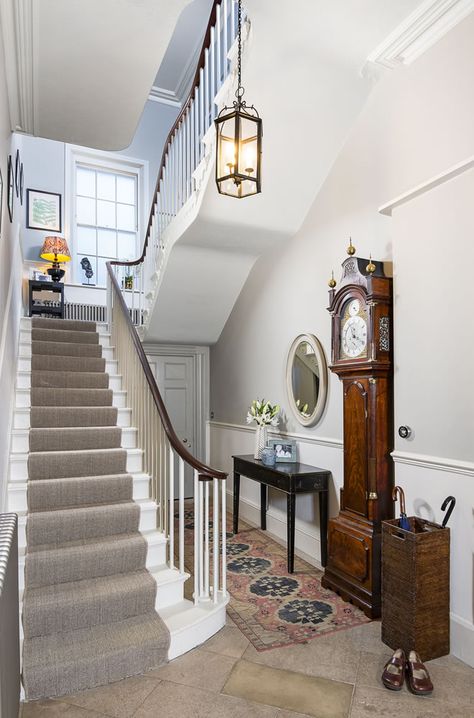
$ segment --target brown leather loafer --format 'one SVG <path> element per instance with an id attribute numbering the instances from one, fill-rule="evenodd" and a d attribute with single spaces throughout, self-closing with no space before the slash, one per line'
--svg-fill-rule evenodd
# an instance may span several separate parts
<path id="1" fill-rule="evenodd" d="M 401 649 L 397 649 L 389 661 L 385 665 L 381 678 L 384 685 L 388 689 L 397 691 L 402 689 L 404 681 L 406 661 L 405 652 Z"/>
<path id="2" fill-rule="evenodd" d="M 407 662 L 407 674 L 409 689 L 416 695 L 430 695 L 433 690 L 433 686 L 428 671 L 415 651 L 410 651 Z"/>

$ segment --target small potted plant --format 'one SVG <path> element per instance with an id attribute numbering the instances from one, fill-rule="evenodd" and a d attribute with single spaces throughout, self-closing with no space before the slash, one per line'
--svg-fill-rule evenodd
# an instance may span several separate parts
<path id="1" fill-rule="evenodd" d="M 280 407 L 278 404 L 272 405 L 264 399 L 260 399 L 253 400 L 246 417 L 247 424 L 254 422 L 257 424 L 255 440 L 255 447 L 254 458 L 261 459 L 261 453 L 267 442 L 267 427 L 270 425 L 275 427 L 278 426 L 279 420 L 278 415 L 280 411 Z"/>

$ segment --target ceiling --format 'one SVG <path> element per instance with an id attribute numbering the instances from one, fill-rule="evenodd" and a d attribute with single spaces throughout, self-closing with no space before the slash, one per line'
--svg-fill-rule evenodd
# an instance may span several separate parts
<path id="1" fill-rule="evenodd" d="M 129 146 L 158 69 L 164 56 L 179 16 L 188 0 L 60 0 L 2 0 L 0 7 L 12 128 L 47 138 L 109 150 L 118 150 Z"/>

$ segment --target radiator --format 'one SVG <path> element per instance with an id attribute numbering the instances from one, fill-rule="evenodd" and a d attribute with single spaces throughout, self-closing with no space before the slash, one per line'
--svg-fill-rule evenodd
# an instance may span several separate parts
<path id="1" fill-rule="evenodd" d="M 0 665 L 0 718 L 17 718 L 19 710 L 20 684 L 19 627 L 18 563 L 17 530 L 17 514 L 0 514 Z"/>
<path id="2" fill-rule="evenodd" d="M 104 323 L 107 321 L 107 310 L 106 306 L 80 303 L 74 302 L 65 302 L 64 307 L 64 319 L 91 321 L 95 322 Z M 129 309 L 133 324 L 136 325 L 143 323 L 140 318 L 143 320 L 143 311 L 141 317 L 139 308 Z M 61 303 L 53 301 L 44 302 L 44 314 L 47 315 L 48 307 L 59 307 Z"/>

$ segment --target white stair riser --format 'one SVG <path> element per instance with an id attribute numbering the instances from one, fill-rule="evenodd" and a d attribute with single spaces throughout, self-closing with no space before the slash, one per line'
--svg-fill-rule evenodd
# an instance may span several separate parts
<path id="1" fill-rule="evenodd" d="M 156 504 L 150 501 L 146 503 L 140 504 L 140 509 L 139 532 L 149 532 L 156 529 L 156 519 L 157 513 Z M 26 547 L 26 515 L 20 515 L 18 518 L 18 546 L 20 549 Z"/>
<path id="2" fill-rule="evenodd" d="M 31 331 L 32 325 L 32 317 L 21 317 L 20 322 L 20 328 L 23 330 L 27 330 Z M 96 322 L 96 330 L 100 333 L 108 333 L 108 327 L 107 323 L 103 322 Z"/>
<path id="3" fill-rule="evenodd" d="M 160 540 L 155 542 L 155 537 L 158 535 L 156 531 L 151 536 L 147 534 L 144 538 L 148 541 L 148 546 L 146 562 L 146 568 L 150 570 L 155 566 L 164 564 L 166 560 L 166 541 Z M 24 551 L 19 556 L 19 590 L 20 592 L 24 590 L 24 580 L 25 558 Z"/>
<path id="4" fill-rule="evenodd" d="M 31 370 L 19 370 L 17 378 L 17 389 L 31 389 Z M 109 377 L 109 388 L 115 391 L 120 391 L 122 388 L 122 376 L 117 374 Z"/>
<path id="5" fill-rule="evenodd" d="M 19 341 L 23 343 L 31 343 L 32 338 L 31 337 L 31 329 L 22 328 L 20 332 L 20 337 Z M 111 340 L 110 334 L 106 333 L 99 333 L 99 343 L 104 347 L 110 347 L 110 338 Z"/>
<path id="6" fill-rule="evenodd" d="M 29 408 L 31 405 L 31 396 L 30 389 L 24 388 L 17 388 L 16 395 L 16 408 Z M 118 408 L 124 408 L 126 405 L 126 392 L 121 390 L 113 391 L 112 405 Z"/>
<path id="7" fill-rule="evenodd" d="M 31 351 L 31 342 L 20 342 L 19 347 L 19 357 L 31 357 L 32 352 Z M 114 359 L 114 347 L 108 346 L 102 346 L 102 357 L 106 359 Z"/>
<path id="8" fill-rule="evenodd" d="M 164 584 L 160 584 L 159 579 L 159 575 L 152 571 L 151 573 L 157 582 L 158 585 L 155 603 L 155 610 L 159 611 L 159 610 L 173 605 L 183 600 L 184 594 L 184 584 L 186 580 L 186 576 L 183 577 L 177 574 L 176 580 L 168 582 Z"/>
<path id="9" fill-rule="evenodd" d="M 179 630 L 170 630 L 170 644 L 168 654 L 168 660 L 171 660 L 191 650 L 195 647 L 203 643 L 224 627 L 226 623 L 226 604 L 218 604 L 215 610 L 203 616 L 199 622 L 189 626 L 184 626 Z"/>
<path id="10" fill-rule="evenodd" d="M 30 408 L 19 408 L 14 411 L 14 429 L 30 429 Z M 131 426 L 131 410 L 128 408 L 118 408 L 117 425 L 118 426 L 123 428 Z"/>
<path id="11" fill-rule="evenodd" d="M 27 511 L 27 482 L 11 482 L 8 486 L 8 511 L 20 513 Z M 149 488 L 150 482 L 148 475 L 144 474 L 133 475 L 133 501 L 145 500 L 149 498 L 150 490 Z"/>
<path id="12" fill-rule="evenodd" d="M 9 481 L 21 481 L 26 482 L 28 479 L 28 471 L 27 466 L 28 454 L 12 454 L 10 456 L 10 472 Z M 138 473 L 142 471 L 143 459 L 143 452 L 138 449 L 127 449 L 126 471 L 129 473 Z"/>
<path id="13" fill-rule="evenodd" d="M 12 432 L 11 453 L 29 453 L 29 429 L 13 429 Z M 137 429 L 133 427 L 126 427 L 122 429 L 121 448 L 137 448 Z"/>
<path id="14" fill-rule="evenodd" d="M 18 371 L 24 371 L 31 372 L 31 356 L 22 356 L 20 355 L 18 359 Z M 105 371 L 111 376 L 116 375 L 118 371 L 118 361 L 111 359 L 107 359 L 105 365 Z"/>

